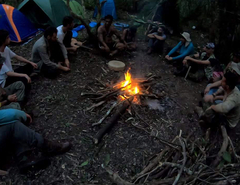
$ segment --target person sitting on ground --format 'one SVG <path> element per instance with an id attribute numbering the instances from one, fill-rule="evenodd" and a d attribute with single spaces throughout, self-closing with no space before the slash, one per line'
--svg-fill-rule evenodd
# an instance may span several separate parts
<path id="1" fill-rule="evenodd" d="M 218 124 L 222 124 L 230 128 L 235 128 L 238 123 L 240 119 L 240 92 L 236 86 L 238 82 L 238 78 L 237 78 L 236 74 L 235 74 L 231 72 L 226 72 L 228 73 L 225 73 L 223 78 L 221 82 L 221 85 L 225 93 L 223 100 L 223 102 L 216 105 L 211 105 L 204 113 L 202 109 L 198 111 L 198 115 L 200 116 L 200 124 L 207 124 L 208 126 L 209 127 L 218 126 Z"/>
<path id="2" fill-rule="evenodd" d="M 72 38 L 72 30 L 74 26 L 74 19 L 70 16 L 65 16 L 63 19 L 63 25 L 58 26 L 57 29 L 58 30 L 57 35 L 58 41 L 65 46 L 66 50 L 69 52 L 76 52 L 79 47 L 80 46 L 82 45 L 81 42 L 79 42 L 75 39 Z"/>
<path id="3" fill-rule="evenodd" d="M 5 30 L 0 30 L 0 54 L 5 60 L 0 72 L 0 83 L 1 87 L 5 87 L 13 83 L 18 81 L 22 81 L 23 82 L 25 86 L 25 90 L 26 94 L 28 94 L 30 90 L 31 86 L 30 85 L 31 81 L 30 74 L 32 74 L 34 68 L 36 69 L 38 66 L 34 63 L 18 55 L 17 55 L 13 52 L 7 47 L 10 43 L 10 41 L 9 32 Z M 13 70 L 12 64 L 11 61 L 12 57 L 19 61 L 27 63 L 25 66 L 18 67 L 17 69 Z"/>
<path id="4" fill-rule="evenodd" d="M 31 149 L 37 148 L 44 154 L 48 156 L 59 155 L 57 154 L 62 154 L 70 150 L 72 145 L 68 142 L 62 143 L 54 142 L 43 138 L 43 136 L 24 125 L 25 124 L 31 124 L 32 120 L 31 116 L 22 111 L 14 109 L 7 109 L 5 110 L 0 110 L 0 152 L 1 150 L 0 157 L 0 164 L 4 164 L 4 157 L 10 149 L 14 151 L 16 159 L 20 172 L 27 172 L 27 170 L 36 169 L 45 167 L 50 164 L 49 158 L 45 157 L 39 157 L 35 156 L 31 153 Z"/>
<path id="5" fill-rule="evenodd" d="M 131 27 L 127 29 L 124 29 L 123 31 L 122 40 L 124 40 L 127 44 L 127 49 L 131 51 L 136 49 L 136 47 L 137 47 L 135 42 L 136 40 L 136 36 L 137 28 L 135 27 Z"/>
<path id="6" fill-rule="evenodd" d="M 222 99 L 224 91 L 223 90 L 221 86 L 222 80 L 216 81 L 218 80 L 214 81 L 213 82 L 213 83 L 207 85 L 207 86 L 204 91 L 204 102 L 212 104 L 213 103 L 217 104 L 222 102 Z M 240 90 L 240 63 L 231 62 L 231 63 L 226 70 L 226 72 L 229 71 L 235 74 L 238 80 L 237 79 L 237 83 L 236 87 Z"/>
<path id="7" fill-rule="evenodd" d="M 64 72 L 70 71 L 69 62 L 66 50 L 58 41 L 57 38 L 57 29 L 54 27 L 50 27 L 45 30 L 44 34 L 41 38 L 37 40 L 33 47 L 32 52 L 32 59 L 38 66 L 39 70 L 35 72 L 41 72 L 44 76 L 50 78 L 54 78 L 58 75 L 59 71 L 59 70 L 66 71 Z"/>
<path id="8" fill-rule="evenodd" d="M 154 51 L 156 51 L 160 53 L 161 54 L 163 53 L 165 40 L 166 40 L 166 35 L 164 33 L 164 29 L 161 27 L 159 27 L 157 31 L 158 32 L 156 32 L 149 34 L 148 35 L 149 39 L 150 37 L 148 45 L 149 49 L 147 53 L 150 54 Z"/>
<path id="9" fill-rule="evenodd" d="M 104 19 L 105 20 L 105 24 L 100 26 L 98 29 L 98 36 L 99 46 L 101 50 L 107 53 L 109 53 L 110 56 L 112 56 L 123 50 L 127 47 L 127 43 L 123 40 L 117 30 L 112 26 L 113 18 L 111 15 L 107 15 Z M 113 41 L 113 35 L 114 35 L 121 41 L 119 42 Z"/>
<path id="10" fill-rule="evenodd" d="M 186 32 L 184 32 L 180 35 L 182 36 L 179 43 L 164 57 L 169 61 L 175 61 L 181 65 L 182 62 L 185 57 L 190 55 L 194 54 L 194 47 L 192 42 L 191 41 L 190 34 Z M 179 54 L 178 52 L 179 50 Z"/>
<path id="11" fill-rule="evenodd" d="M 24 101 L 25 93 L 25 88 L 24 84 L 20 81 L 16 82 L 15 82 L 8 86 L 4 88 L 3 89 L 0 85 L 0 109 L 7 109 L 11 108 L 13 109 L 17 109 L 21 110 L 21 108 L 20 103 L 21 105 Z M 3 63 L 5 60 L 6 59 L 0 56 L 0 71 L 3 65 Z"/>
<path id="12" fill-rule="evenodd" d="M 191 66 L 191 72 L 189 75 L 190 79 L 192 79 L 196 81 L 201 81 L 204 77 L 204 76 L 209 80 L 211 80 L 213 76 L 213 71 L 222 71 L 219 61 L 215 58 L 214 52 L 215 46 L 213 43 L 207 43 L 203 50 L 204 50 L 199 59 L 196 59 L 192 57 L 188 56 L 184 58 L 183 62 L 183 66 L 182 73 L 184 70 L 186 74 L 187 68 L 189 66 Z"/>

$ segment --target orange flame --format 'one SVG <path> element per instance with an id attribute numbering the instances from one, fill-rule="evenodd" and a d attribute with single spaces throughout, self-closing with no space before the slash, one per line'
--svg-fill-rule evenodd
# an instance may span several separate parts
<path id="1" fill-rule="evenodd" d="M 121 95 L 119 96 L 120 100 L 125 100 L 129 98 L 131 97 L 129 96 L 134 96 L 134 98 L 133 102 L 135 103 L 139 102 L 137 97 L 135 95 L 139 94 L 140 90 L 140 88 L 139 88 L 137 83 L 133 81 L 135 80 L 133 79 L 132 78 L 132 77 L 130 73 L 130 67 L 127 72 L 123 75 L 125 75 L 125 80 L 114 86 L 114 88 L 122 88 L 122 91 L 124 91 L 124 95 Z"/>

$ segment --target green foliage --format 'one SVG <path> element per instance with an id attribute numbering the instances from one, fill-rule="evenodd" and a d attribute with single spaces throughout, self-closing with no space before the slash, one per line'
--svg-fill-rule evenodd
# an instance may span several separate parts
<path id="1" fill-rule="evenodd" d="M 96 2 L 95 4 L 96 0 L 84 0 L 84 4 L 85 8 L 90 10 L 94 10 L 95 6 L 96 6 Z"/>
<path id="2" fill-rule="evenodd" d="M 80 167 L 84 167 L 84 166 L 88 165 L 89 161 L 88 160 L 84 162 L 80 165 Z"/>
<path id="3" fill-rule="evenodd" d="M 229 152 L 225 151 L 223 154 L 223 158 L 226 162 L 231 163 L 231 156 Z"/>

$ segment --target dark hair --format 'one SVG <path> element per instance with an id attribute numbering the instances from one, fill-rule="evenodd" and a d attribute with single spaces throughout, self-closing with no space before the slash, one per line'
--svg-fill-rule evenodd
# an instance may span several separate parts
<path id="1" fill-rule="evenodd" d="M 113 16 L 112 15 L 109 15 L 105 16 L 104 20 L 109 19 L 112 21 L 113 21 Z"/>
<path id="2" fill-rule="evenodd" d="M 5 42 L 8 36 L 9 36 L 9 32 L 5 30 L 1 29 L 3 30 L 0 30 L 0 46 L 2 46 Z"/>
<path id="3" fill-rule="evenodd" d="M 226 79 L 226 83 L 232 91 L 233 88 L 234 89 L 238 82 L 238 76 L 234 73 L 229 71 L 225 73 L 224 76 Z"/>
<path id="4" fill-rule="evenodd" d="M 135 35 L 137 31 L 137 28 L 133 26 L 132 25 L 129 29 L 129 30 L 133 36 L 134 35 Z"/>
<path id="5" fill-rule="evenodd" d="M 44 35 L 44 37 L 47 38 L 49 36 L 53 36 L 54 33 L 57 33 L 57 29 L 54 27 L 49 27 L 45 30 Z"/>
<path id="6" fill-rule="evenodd" d="M 65 16 L 63 19 L 63 26 L 66 27 L 68 25 L 73 23 L 74 19 L 70 16 Z"/>

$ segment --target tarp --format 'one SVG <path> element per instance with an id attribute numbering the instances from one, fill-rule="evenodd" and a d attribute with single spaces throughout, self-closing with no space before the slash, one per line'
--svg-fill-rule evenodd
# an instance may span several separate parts
<path id="1" fill-rule="evenodd" d="M 21 42 L 28 39 L 30 36 L 34 35 L 38 31 L 34 26 L 27 18 L 25 15 L 24 15 L 19 11 L 13 7 L 8 5 L 2 4 L 0 6 L 0 29 L 4 29 L 8 31 L 10 33 L 10 37 L 11 41 L 16 42 Z"/>
<path id="2" fill-rule="evenodd" d="M 19 10 L 28 17 L 31 21 L 32 22 L 38 26 L 44 27 L 49 26 L 54 26 L 56 27 L 62 24 L 62 21 L 65 16 L 70 16 L 70 13 L 65 3 L 61 0 L 25 0 L 18 6 L 18 10 Z"/>
<path id="3" fill-rule="evenodd" d="M 112 15 L 115 20 L 117 20 L 117 16 L 115 4 L 114 0 L 107 0 L 104 4 L 101 9 L 101 17 L 103 18 L 107 15 Z M 98 13 L 98 10 L 96 6 L 93 17 L 96 18 Z M 100 3 L 103 3 L 101 2 L 105 0 L 100 0 Z"/>

